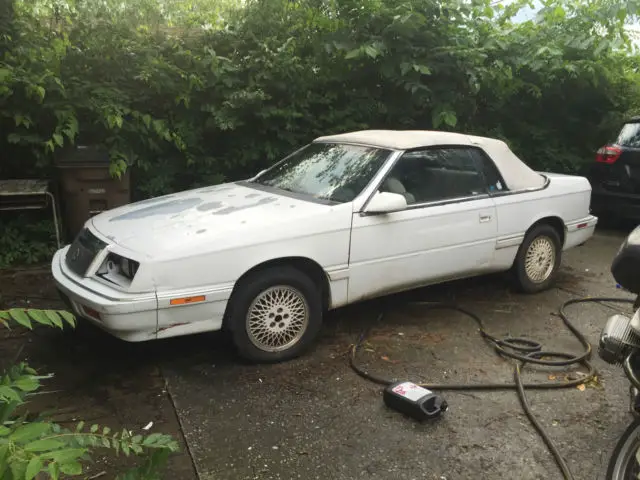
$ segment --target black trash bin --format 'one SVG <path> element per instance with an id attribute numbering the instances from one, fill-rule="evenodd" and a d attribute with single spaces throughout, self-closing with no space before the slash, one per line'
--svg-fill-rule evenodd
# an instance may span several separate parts
<path id="1" fill-rule="evenodd" d="M 66 228 L 67 238 L 74 238 L 89 218 L 101 212 L 130 203 L 131 199 L 130 176 L 129 169 L 119 178 L 113 178 L 109 172 L 110 159 L 108 153 L 102 148 L 91 146 L 79 146 L 67 152 L 56 161 L 56 166 L 59 174 L 60 192 L 63 214 L 63 222 Z"/>

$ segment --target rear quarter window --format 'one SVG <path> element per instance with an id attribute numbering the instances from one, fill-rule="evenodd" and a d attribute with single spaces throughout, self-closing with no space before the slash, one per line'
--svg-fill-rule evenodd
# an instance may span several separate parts
<path id="1" fill-rule="evenodd" d="M 636 148 L 640 148 L 640 122 L 635 123 L 629 123 L 625 124 L 621 130 L 616 142 L 620 146 Z"/>

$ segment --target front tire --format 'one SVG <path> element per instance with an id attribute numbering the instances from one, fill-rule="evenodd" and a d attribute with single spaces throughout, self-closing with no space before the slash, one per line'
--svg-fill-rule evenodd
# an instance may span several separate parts
<path id="1" fill-rule="evenodd" d="M 518 289 L 526 293 L 537 293 L 548 289 L 554 282 L 561 262 L 562 246 L 559 234 L 555 228 L 548 224 L 541 224 L 534 227 L 526 236 L 518 252 L 514 265 L 514 274 Z"/>
<path id="2" fill-rule="evenodd" d="M 637 479 L 640 472 L 640 463 L 637 458 L 637 453 L 640 446 L 640 419 L 637 419 L 630 424 L 618 441 L 613 451 L 609 461 L 606 477 L 607 480 L 618 480 Z"/>
<path id="3" fill-rule="evenodd" d="M 306 275 L 293 267 L 280 266 L 257 272 L 243 279 L 232 296 L 226 321 L 234 343 L 240 355 L 251 362 L 268 363 L 285 361 L 297 357 L 309 348 L 316 338 L 322 325 L 322 295 L 320 287 Z"/>

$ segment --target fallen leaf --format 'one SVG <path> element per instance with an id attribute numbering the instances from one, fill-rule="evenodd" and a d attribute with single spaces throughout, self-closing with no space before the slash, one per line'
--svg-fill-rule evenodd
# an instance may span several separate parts
<path id="1" fill-rule="evenodd" d="M 585 391 L 586 388 L 584 384 L 580 384 L 579 386 L 578 384 L 576 388 L 581 391 Z"/>
<path id="2" fill-rule="evenodd" d="M 400 362 L 397 360 L 392 360 L 387 356 L 386 355 L 379 357 L 383 360 L 389 362 L 393 364 L 396 364 Z"/>
<path id="3" fill-rule="evenodd" d="M 554 375 L 549 375 L 548 378 L 550 380 L 556 380 L 557 377 Z"/>

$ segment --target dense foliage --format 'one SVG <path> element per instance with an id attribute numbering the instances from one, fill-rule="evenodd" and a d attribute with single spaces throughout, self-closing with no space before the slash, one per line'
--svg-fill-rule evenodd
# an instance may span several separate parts
<path id="1" fill-rule="evenodd" d="M 26 265 L 37 264 L 50 259 L 57 247 L 53 219 L 43 219 L 41 215 L 11 214 L 3 211 L 0 220 L 0 269 L 16 265 Z"/>
<path id="2" fill-rule="evenodd" d="M 26 362 L 19 362 L 0 373 L 0 478 L 7 480 L 31 480 L 35 478 L 67 478 L 83 475 L 83 466 L 90 458 L 89 454 L 98 449 L 108 449 L 117 454 L 144 456 L 141 464 L 119 476 L 116 480 L 159 480 L 169 454 L 178 450 L 178 444 L 171 436 L 159 433 L 144 435 L 125 430 L 114 432 L 107 426 L 87 425 L 82 420 L 71 431 L 51 421 L 47 418 L 24 410 L 29 398 L 41 388 L 41 380 L 51 377 L 38 375 Z M 30 329 L 37 325 L 59 328 L 75 327 L 76 318 L 67 311 L 27 309 L 16 309 L 0 310 L 0 324 L 7 328 L 14 324 Z"/>
<path id="3" fill-rule="evenodd" d="M 130 165 L 136 166 L 138 193 L 147 196 L 249 175 L 318 135 L 368 127 L 450 129 L 502 137 L 533 167 L 572 172 L 593 158 L 593 151 L 608 139 L 622 118 L 640 108 L 640 58 L 631 52 L 623 26 L 640 7 L 639 0 L 546 0 L 535 21 L 513 22 L 525 0 L 511 2 L 506 8 L 489 0 L 250 0 L 243 2 L 216 0 L 165 1 L 161 0 L 0 0 L 0 132 L 0 177 L 42 174 L 74 143 L 100 143 L 110 150 L 114 176 Z"/>

